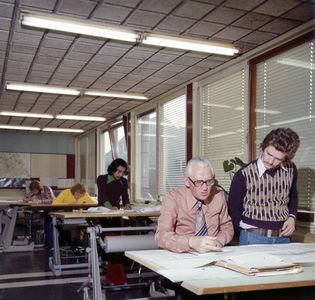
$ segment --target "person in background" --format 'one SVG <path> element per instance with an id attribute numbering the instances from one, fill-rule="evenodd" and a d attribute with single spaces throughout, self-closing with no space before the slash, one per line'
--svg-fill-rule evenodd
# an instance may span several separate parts
<path id="1" fill-rule="evenodd" d="M 297 178 L 298 174 L 295 164 L 291 161 L 299 147 L 300 141 L 298 134 L 289 128 L 278 128 L 270 132 L 264 139 L 260 146 L 262 150 L 262 154 L 259 158 L 236 172 L 233 178 L 230 189 L 228 201 L 229 209 L 234 225 L 240 232 L 239 245 L 260 244 L 289 243 L 290 237 L 295 229 L 295 223 L 297 214 L 298 204 Z"/>
<path id="2" fill-rule="evenodd" d="M 54 201 L 55 197 L 55 196 L 52 190 L 49 186 L 45 186 L 40 182 L 36 180 L 35 180 L 30 183 L 29 188 L 29 192 L 26 196 L 25 202 L 31 203 L 46 204 L 50 204 Z M 44 228 L 45 238 L 44 247 L 47 251 L 54 247 L 53 246 L 53 239 L 52 220 L 50 216 L 49 217 L 49 212 L 48 210 L 44 210 Z"/>
<path id="3" fill-rule="evenodd" d="M 95 204 L 95 202 L 90 196 L 87 192 L 87 188 L 85 184 L 83 183 L 78 183 L 74 185 L 69 189 L 63 190 L 53 202 L 52 204 L 54 205 L 63 204 L 75 205 L 82 204 Z M 75 230 L 71 230 L 71 249 L 75 254 L 79 254 L 80 252 L 78 249 L 79 242 L 83 240 L 83 235 L 84 231 L 79 229 Z"/>
<path id="4" fill-rule="evenodd" d="M 123 176 L 128 174 L 128 167 L 126 162 L 122 159 L 118 158 L 113 161 L 108 167 L 108 174 L 104 175 L 100 175 L 97 179 L 98 193 L 98 206 L 104 206 L 107 208 L 114 210 L 127 210 L 131 209 L 128 192 L 128 182 Z M 108 253 L 107 256 L 108 261 L 107 266 L 106 283 L 109 285 L 126 285 L 127 281 L 120 253 Z M 123 227 L 123 220 L 120 216 L 115 218 L 102 218 L 98 220 L 103 227 Z M 114 233 L 106 233 L 107 236 L 121 235 L 123 232 L 116 232 Z M 120 204 L 120 200 L 122 197 L 122 207 Z"/>

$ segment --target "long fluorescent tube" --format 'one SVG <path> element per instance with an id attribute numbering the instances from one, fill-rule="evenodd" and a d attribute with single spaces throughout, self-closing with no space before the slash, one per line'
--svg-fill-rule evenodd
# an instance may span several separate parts
<path id="1" fill-rule="evenodd" d="M 38 127 L 18 126 L 20 125 L 0 125 L 0 129 L 9 129 L 24 130 L 28 130 L 39 131 L 42 129 Z"/>
<path id="2" fill-rule="evenodd" d="M 73 88 L 52 86 L 42 85 L 38 85 L 26 83 L 25 83 L 6 82 L 6 86 L 5 84 L 6 89 L 10 90 L 25 91 L 31 92 L 48 93 L 58 94 L 71 95 L 80 95 L 81 92 L 80 89 L 75 89 Z"/>
<path id="3" fill-rule="evenodd" d="M 56 115 L 56 119 L 63 119 L 74 120 L 91 121 L 104 121 L 107 119 L 103 117 L 88 116 L 70 115 L 64 115 L 58 114 L 60 115 Z"/>
<path id="4" fill-rule="evenodd" d="M 207 40 L 203 40 L 178 36 L 159 34 L 153 32 L 135 30 L 119 26 L 113 26 L 85 20 L 80 20 L 58 16 L 53 14 L 44 14 L 28 11 L 22 11 L 20 15 L 20 21 L 22 25 L 59 31 L 79 34 L 132 42 L 137 42 L 162 47 L 169 47 L 173 48 L 218 54 L 232 56 L 240 53 L 241 47 L 230 44 L 211 42 Z"/>
<path id="5" fill-rule="evenodd" d="M 111 97 L 124 98 L 133 99 L 144 100 L 148 100 L 148 97 L 145 96 L 141 94 L 126 93 L 114 92 L 105 91 L 89 90 L 85 90 L 84 93 L 86 95 L 96 96 Z"/>
<path id="6" fill-rule="evenodd" d="M 27 117 L 40 118 L 46 118 L 53 119 L 54 117 L 53 115 L 42 113 L 35 113 L 25 112 L 7 111 L 0 111 L 0 115 L 7 116 Z"/>
<path id="7" fill-rule="evenodd" d="M 205 40 L 200 40 L 196 39 L 172 36 L 156 34 L 157 33 L 145 33 L 144 38 L 140 41 L 144 44 L 154 45 L 162 47 L 168 47 L 187 50 L 202 52 L 212 53 L 225 55 L 232 56 L 240 53 L 240 47 L 235 47 L 234 45 L 212 42 Z"/>
<path id="8" fill-rule="evenodd" d="M 41 130 L 43 131 L 59 132 L 72 132 L 81 133 L 85 131 L 81 129 L 75 129 L 59 128 L 52 128 L 46 127 Z"/>
<path id="9" fill-rule="evenodd" d="M 94 22 L 82 20 L 79 20 L 52 15 L 43 14 L 35 13 L 21 12 L 21 23 L 22 25 L 40 28 L 44 28 L 53 30 L 86 35 L 125 41 L 136 42 L 139 38 L 139 34 L 135 30 L 122 28 L 117 26 L 106 25 Z"/>

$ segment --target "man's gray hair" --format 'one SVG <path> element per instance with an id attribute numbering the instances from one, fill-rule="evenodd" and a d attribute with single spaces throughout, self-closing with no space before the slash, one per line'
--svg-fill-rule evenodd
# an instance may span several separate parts
<path id="1" fill-rule="evenodd" d="M 196 165 L 196 166 L 203 167 L 209 167 L 211 170 L 213 177 L 215 174 L 214 170 L 210 162 L 207 158 L 203 157 L 194 157 L 188 162 L 186 168 L 184 176 L 191 177 L 192 175 L 192 167 Z"/>

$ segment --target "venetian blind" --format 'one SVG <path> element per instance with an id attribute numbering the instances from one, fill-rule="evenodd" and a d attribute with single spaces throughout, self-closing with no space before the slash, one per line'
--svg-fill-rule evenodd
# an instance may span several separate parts
<path id="1" fill-rule="evenodd" d="M 231 180 L 230 174 L 223 171 L 223 161 L 232 159 L 238 157 L 243 160 L 244 152 L 244 70 L 241 70 L 224 78 L 211 83 L 202 88 L 202 155 L 210 160 L 215 171 L 216 178 L 221 186 L 228 191 L 230 186 Z"/>
<path id="2" fill-rule="evenodd" d="M 159 194 L 164 195 L 169 191 L 177 187 L 183 186 L 183 179 L 186 163 L 186 94 L 167 102 L 161 106 L 160 127 L 160 146 L 159 150 L 160 160 L 160 166 L 159 179 L 160 183 L 159 188 Z"/>
<path id="3" fill-rule="evenodd" d="M 257 138 L 256 145 L 256 152 L 258 157 L 261 153 L 259 147 L 260 143 L 271 130 L 281 127 L 289 127 L 298 133 L 301 141 L 300 146 L 293 160 L 298 169 L 299 209 L 314 209 L 315 195 L 315 139 L 314 120 L 315 114 L 312 106 L 313 68 L 313 42 L 309 42 L 257 64 L 257 75 L 256 79 L 257 85 L 256 134 Z"/>

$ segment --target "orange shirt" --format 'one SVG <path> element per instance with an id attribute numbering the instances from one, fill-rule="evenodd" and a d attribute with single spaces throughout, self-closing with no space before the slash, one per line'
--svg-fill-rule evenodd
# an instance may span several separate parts
<path id="1" fill-rule="evenodd" d="M 158 228 L 155 236 L 157 244 L 162 248 L 165 248 L 171 251 L 179 253 L 194 250 L 189 247 L 188 239 L 195 234 L 196 212 L 198 205 L 198 201 L 192 194 L 189 188 L 185 187 L 180 187 L 169 192 L 164 196 L 161 210 L 161 214 L 158 220 Z M 220 243 L 224 245 L 231 241 L 234 235 L 234 231 L 230 216 L 228 215 L 227 204 L 223 192 L 212 185 L 210 195 L 209 197 L 202 206 L 206 221 L 207 224 L 208 236 L 217 236 Z"/>

